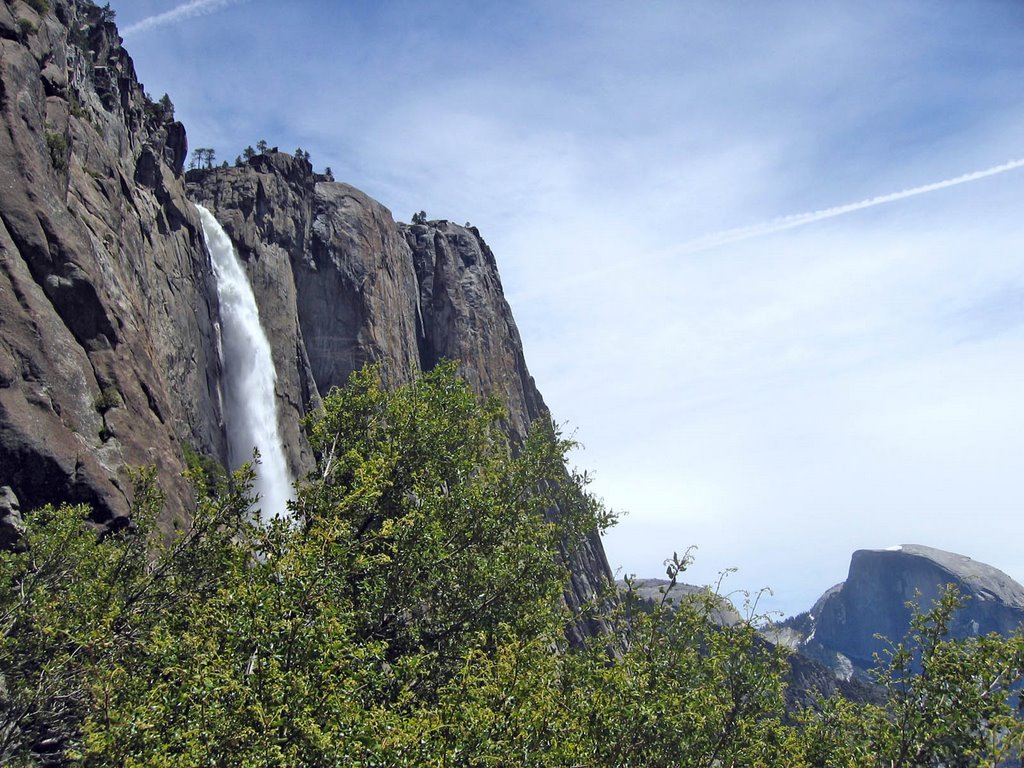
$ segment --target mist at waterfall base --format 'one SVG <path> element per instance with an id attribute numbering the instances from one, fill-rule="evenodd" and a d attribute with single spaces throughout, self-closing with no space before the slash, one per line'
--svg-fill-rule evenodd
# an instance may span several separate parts
<path id="1" fill-rule="evenodd" d="M 287 513 L 287 502 L 293 498 L 293 486 L 283 451 L 277 423 L 275 391 L 276 374 L 269 343 L 260 323 L 256 301 L 246 273 L 228 236 L 214 216 L 204 207 L 196 205 L 200 215 L 205 240 L 211 256 L 220 307 L 221 333 L 220 353 L 223 372 L 224 415 L 228 442 L 229 461 L 233 469 L 252 459 L 254 447 L 260 453 L 260 462 L 256 467 L 255 489 L 262 518 L 266 520 Z"/>

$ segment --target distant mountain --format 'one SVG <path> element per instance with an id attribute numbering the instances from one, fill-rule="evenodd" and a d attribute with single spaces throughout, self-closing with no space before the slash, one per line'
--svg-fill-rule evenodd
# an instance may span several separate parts
<path id="1" fill-rule="evenodd" d="M 808 611 L 763 629 L 762 636 L 770 642 L 791 647 L 787 697 L 790 704 L 811 705 L 817 692 L 827 696 L 838 694 L 857 701 L 881 701 L 882 691 L 873 685 L 869 671 L 877 666 L 873 656 L 887 647 L 885 638 L 898 642 L 909 629 L 912 601 L 927 610 L 948 584 L 954 584 L 966 601 L 950 628 L 950 637 L 961 639 L 991 633 L 1009 635 L 1024 625 L 1024 587 L 998 569 L 965 556 L 919 545 L 907 545 L 879 550 L 859 550 L 853 554 L 847 580 L 827 590 Z M 651 606 L 662 599 L 667 579 L 636 579 L 632 581 L 637 595 Z M 677 585 L 669 594 L 668 605 L 677 605 L 707 593 L 708 587 Z M 719 607 L 710 618 L 714 623 L 731 625 L 743 619 L 726 598 L 718 598 Z"/>
<path id="2" fill-rule="evenodd" d="M 848 679 L 834 674 L 831 667 L 796 649 L 789 657 L 789 669 L 785 676 L 786 685 L 785 697 L 789 710 L 794 711 L 801 707 L 813 706 L 817 695 L 828 697 L 840 695 L 852 701 L 881 703 L 883 696 L 881 689 L 858 679 Z M 674 608 L 688 601 L 700 601 L 714 594 L 710 587 L 677 583 L 666 595 L 669 580 L 656 578 L 632 579 L 632 587 L 642 604 L 651 609 L 664 598 L 669 607 Z M 712 609 L 708 617 L 711 622 L 720 626 L 734 626 L 745 619 L 727 597 L 715 595 Z M 778 637 L 773 631 L 763 633 L 766 642 L 778 642 Z M 624 581 L 618 581 L 619 592 L 628 588 Z M 698 607 L 702 608 L 707 604 L 701 602 Z"/>
<path id="3" fill-rule="evenodd" d="M 669 589 L 670 580 L 654 578 L 638 578 L 632 580 L 633 589 L 644 605 L 652 608 L 664 598 L 669 606 L 677 606 L 685 601 L 699 600 L 713 594 L 709 587 L 677 583 Z M 742 618 L 740 614 L 726 597 L 714 596 L 714 608 L 710 617 L 713 622 L 725 626 L 730 626 L 740 622 Z M 620 591 L 627 589 L 626 581 L 618 581 L 617 585 Z"/>
<path id="4" fill-rule="evenodd" d="M 874 656 L 886 647 L 885 638 L 896 641 L 902 638 L 909 628 L 912 600 L 927 610 L 947 584 L 953 584 L 967 600 L 965 606 L 956 615 L 949 634 L 956 639 L 992 633 L 1009 634 L 1019 629 L 1024 621 L 1024 587 L 998 569 L 965 556 L 919 545 L 904 545 L 887 549 L 857 551 L 853 554 L 847 580 L 826 591 L 808 612 L 784 621 L 772 630 L 771 637 L 828 666 L 840 679 L 865 678 L 867 671 L 875 666 Z"/>

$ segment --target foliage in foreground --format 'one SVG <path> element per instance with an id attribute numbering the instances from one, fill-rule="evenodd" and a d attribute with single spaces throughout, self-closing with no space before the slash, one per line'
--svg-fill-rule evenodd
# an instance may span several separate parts
<path id="1" fill-rule="evenodd" d="M 569 443 L 548 420 L 537 423 L 526 444 L 513 451 L 499 427 L 501 408 L 476 398 L 448 364 L 394 392 L 382 389 L 372 368 L 326 399 L 323 413 L 308 426 L 319 467 L 298 489 L 292 519 L 263 523 L 251 511 L 249 471 L 200 496 L 195 521 L 172 542 L 160 542 L 151 525 L 161 503 L 150 473 L 138 476 L 135 528 L 98 540 L 81 507 L 44 508 L 28 518 L 27 550 L 0 554 L 0 766 L 63 756 L 68 763 L 93 766 L 755 766 L 902 766 L 991 764 L 1022 740 L 1012 689 L 1021 679 L 1022 640 L 986 637 L 955 643 L 944 636 L 959 599 L 951 592 L 929 612 L 919 612 L 909 637 L 894 645 L 878 680 L 890 693 L 885 707 L 830 700 L 802 713 L 783 711 L 784 653 L 759 639 L 753 619 L 727 628 L 709 621 L 720 605 L 714 595 L 642 612 L 629 594 L 608 617 L 615 633 L 578 649 L 565 642 L 565 548 L 608 521 L 580 478 L 564 469 Z M 668 565 L 673 581 L 689 560 L 674 558 Z M 202 467 L 194 468 L 198 488 L 211 488 Z M 558 523 L 545 513 L 558 507 Z"/>

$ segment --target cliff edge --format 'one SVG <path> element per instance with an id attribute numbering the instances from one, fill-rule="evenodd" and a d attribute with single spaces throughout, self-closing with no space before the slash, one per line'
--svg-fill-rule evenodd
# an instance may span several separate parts
<path id="1" fill-rule="evenodd" d="M 307 469 L 311 458 L 294 418 L 315 408 L 318 395 L 345 383 L 352 372 L 371 362 L 380 364 L 386 379 L 397 384 L 445 359 L 458 361 L 461 373 L 478 393 L 499 396 L 507 408 L 505 429 L 516 443 L 524 440 L 530 423 L 547 410 L 526 365 L 520 336 L 502 288 L 496 258 L 477 230 L 442 220 L 413 224 L 398 223 L 387 208 L 352 186 L 314 174 L 308 161 L 273 149 L 236 166 L 188 171 L 188 194 L 216 214 L 246 265 L 275 356 L 282 430 L 294 468 Z M 611 581 L 610 570 L 599 537 L 595 534 L 569 555 L 572 578 L 570 601 L 577 605 L 598 595 Z M 599 631 L 596 625 L 582 632 Z"/>

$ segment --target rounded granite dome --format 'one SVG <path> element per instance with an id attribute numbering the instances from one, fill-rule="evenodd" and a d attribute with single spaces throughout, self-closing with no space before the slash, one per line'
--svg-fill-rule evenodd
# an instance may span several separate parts
<path id="1" fill-rule="evenodd" d="M 875 666 L 874 655 L 887 647 L 886 639 L 899 640 L 908 631 L 913 603 L 927 610 L 949 584 L 954 585 L 965 599 L 964 606 L 956 615 L 949 633 L 954 637 L 967 637 L 991 633 L 1008 634 L 1018 629 L 1024 621 L 1024 587 L 1000 570 L 962 555 L 920 545 L 909 544 L 885 549 L 859 550 L 853 554 L 847 580 L 826 592 L 817 602 L 811 612 L 813 630 L 805 642 L 819 652 L 842 654 L 862 671 Z"/>

